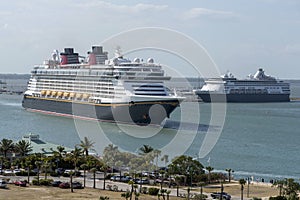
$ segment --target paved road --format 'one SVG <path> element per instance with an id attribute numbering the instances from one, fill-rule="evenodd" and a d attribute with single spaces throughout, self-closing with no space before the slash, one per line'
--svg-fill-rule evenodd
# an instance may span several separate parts
<path id="1" fill-rule="evenodd" d="M 131 187 L 129 184 L 115 181 L 106 180 L 106 185 L 117 186 L 118 190 L 126 191 L 131 189 Z M 101 189 L 103 189 L 103 174 L 101 173 L 97 173 L 96 178 L 96 188 Z M 92 174 L 88 173 L 87 172 L 86 181 L 86 187 L 88 187 L 92 188 L 93 186 L 93 178 Z M 6 176 L 8 179 L 9 177 L 11 181 L 20 180 L 27 180 L 27 177 L 11 176 Z M 54 180 L 59 180 L 63 182 L 69 182 L 71 178 L 65 177 L 48 177 L 53 179 Z M 176 196 L 177 194 L 177 189 L 175 188 L 168 188 L 168 190 L 171 190 L 170 196 Z M 183 195 L 187 194 L 187 188 L 183 188 L 179 189 L 179 195 Z M 83 177 L 75 177 L 74 176 L 73 181 L 78 181 L 82 183 L 83 183 Z M 200 189 L 198 188 L 193 187 L 193 191 L 190 193 L 199 194 L 200 194 Z M 232 196 L 231 200 L 238 200 L 241 198 L 237 196 Z M 154 187 L 150 185 L 148 185 L 143 185 L 143 187 Z M 210 194 L 204 193 L 205 194 L 210 198 L 207 199 L 211 199 Z M 33 178 L 34 177 L 30 177 L 30 182 Z M 248 197 L 243 199 L 248 200 Z M 44 176 L 39 177 L 42 179 L 43 177 Z M 197 192 L 194 191 L 196 190 Z"/>

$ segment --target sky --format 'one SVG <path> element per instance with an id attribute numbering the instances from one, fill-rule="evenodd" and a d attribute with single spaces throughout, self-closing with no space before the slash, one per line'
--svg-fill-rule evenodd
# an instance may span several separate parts
<path id="1" fill-rule="evenodd" d="M 151 0 L 133 1 L 69 0 L 13 0 L 1 2 L 0 13 L 0 53 L 2 62 L 0 66 L 0 73 L 29 73 L 33 65 L 42 63 L 44 59 L 49 59 L 54 48 L 61 51 L 66 47 L 74 47 L 76 52 L 85 55 L 92 45 L 99 44 L 106 39 L 121 32 L 143 27 L 159 27 L 177 31 L 193 39 L 204 47 L 218 67 L 220 71 L 224 73 L 228 70 L 238 77 L 242 78 L 256 71 L 258 67 L 264 68 L 267 74 L 280 78 L 300 79 L 300 0 L 199 0 L 183 1 L 165 0 L 157 1 Z M 172 65 L 172 62 L 165 64 Z"/>

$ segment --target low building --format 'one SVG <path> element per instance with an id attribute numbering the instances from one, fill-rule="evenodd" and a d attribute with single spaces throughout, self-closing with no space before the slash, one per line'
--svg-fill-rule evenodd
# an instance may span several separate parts
<path id="1" fill-rule="evenodd" d="M 29 142 L 31 147 L 32 147 L 32 152 L 31 150 L 30 154 L 40 153 L 48 156 L 52 155 L 54 149 L 54 151 L 56 151 L 58 146 L 62 146 L 62 145 L 55 144 L 51 143 L 41 140 L 38 134 L 29 133 L 28 135 L 23 136 L 22 140 L 28 141 Z M 63 146 L 65 149 L 66 152 L 71 152 L 73 149 Z"/>

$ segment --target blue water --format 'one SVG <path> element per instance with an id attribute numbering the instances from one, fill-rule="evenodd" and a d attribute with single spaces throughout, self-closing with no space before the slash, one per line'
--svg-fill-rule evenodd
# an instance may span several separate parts
<path id="1" fill-rule="evenodd" d="M 73 147 L 80 142 L 80 138 L 86 136 L 96 142 L 95 148 L 100 155 L 106 145 L 112 143 L 119 146 L 123 150 L 135 152 L 144 144 L 148 144 L 156 148 L 162 149 L 164 154 L 168 154 L 172 157 L 185 152 L 195 158 L 209 127 L 215 128 L 213 124 L 209 124 L 211 115 L 211 104 L 191 102 L 185 103 L 172 114 L 171 120 L 167 122 L 165 128 L 157 127 L 144 128 L 127 125 L 122 125 L 89 121 L 74 120 L 69 118 L 50 116 L 26 111 L 21 107 L 22 95 L 12 95 L 0 94 L 0 139 L 5 138 L 20 140 L 22 136 L 31 132 L 40 135 L 41 139 L 60 145 Z M 287 177 L 300 178 L 300 173 L 299 169 L 300 159 L 299 153 L 300 149 L 299 143 L 300 139 L 300 100 L 286 103 L 240 104 L 227 104 L 225 123 L 220 136 L 211 152 L 199 161 L 204 165 L 212 165 L 218 172 L 228 168 L 234 169 L 234 177 L 243 177 L 254 176 L 254 178 L 275 179 Z M 182 113 L 183 108 L 188 114 L 184 119 L 184 123 L 179 123 Z M 197 117 L 200 112 L 200 121 L 194 123 Z M 293 96 L 298 96 L 296 91 Z M 216 130 L 220 127 L 216 126 Z"/>

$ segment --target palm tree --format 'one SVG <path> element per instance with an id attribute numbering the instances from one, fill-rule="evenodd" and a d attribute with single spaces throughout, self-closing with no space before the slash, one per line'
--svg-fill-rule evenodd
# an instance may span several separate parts
<path id="1" fill-rule="evenodd" d="M 158 158 L 161 154 L 161 151 L 157 149 L 155 149 L 151 152 L 153 152 L 154 156 L 156 159 L 156 164 L 155 162 L 156 168 L 157 171 L 158 159 Z"/>
<path id="2" fill-rule="evenodd" d="M 109 167 L 105 164 L 103 164 L 101 168 L 101 171 L 102 169 L 104 173 L 103 186 L 103 190 L 105 190 L 106 184 L 106 176 L 108 168 Z"/>
<path id="3" fill-rule="evenodd" d="M 228 169 L 224 169 L 228 172 L 228 180 L 230 184 L 231 181 L 231 173 L 235 172 L 230 168 L 226 168 Z"/>
<path id="4" fill-rule="evenodd" d="M 96 186 L 96 173 L 97 169 L 96 168 L 93 168 L 89 170 L 93 173 L 93 187 L 95 190 Z"/>
<path id="5" fill-rule="evenodd" d="M 144 144 L 139 150 L 142 152 L 140 154 L 144 155 L 142 154 L 147 154 L 153 151 L 154 150 L 153 147 L 149 146 L 151 145 L 146 145 Z"/>
<path id="6" fill-rule="evenodd" d="M 27 182 L 30 183 L 30 171 L 32 167 L 31 162 L 28 160 L 26 160 L 25 163 L 27 167 Z"/>
<path id="7" fill-rule="evenodd" d="M 84 187 L 86 187 L 86 170 L 88 166 L 87 164 L 83 164 L 80 166 L 84 171 Z"/>
<path id="8" fill-rule="evenodd" d="M 244 186 L 246 183 L 245 179 L 241 179 L 240 178 L 239 183 L 241 186 L 241 200 L 243 200 L 243 194 Z"/>
<path id="9" fill-rule="evenodd" d="M 213 167 L 209 166 L 207 166 L 206 169 L 208 172 L 208 182 L 211 183 L 211 172 L 215 169 Z"/>
<path id="10" fill-rule="evenodd" d="M 50 161 L 50 157 L 45 157 L 44 159 L 43 157 L 41 168 L 44 169 L 45 173 L 45 181 L 47 179 L 48 169 L 50 169 L 51 165 Z"/>
<path id="11" fill-rule="evenodd" d="M 1 140 L 0 143 L 0 152 L 2 152 L 3 153 L 5 158 L 7 158 L 7 153 L 14 150 L 14 144 L 12 140 L 6 139 L 5 138 Z"/>
<path id="12" fill-rule="evenodd" d="M 32 151 L 32 148 L 29 142 L 25 140 L 22 140 L 18 142 L 15 145 L 15 151 L 19 153 L 21 156 L 22 157 L 23 157 L 28 154 L 28 153 Z"/>
<path id="13" fill-rule="evenodd" d="M 282 196 L 282 193 L 284 185 L 286 181 L 284 180 L 278 180 L 276 181 L 275 181 L 273 185 L 278 187 L 279 189 L 279 196 Z"/>
<path id="14" fill-rule="evenodd" d="M 53 160 L 55 160 L 56 164 L 57 164 L 56 168 L 58 168 L 60 165 L 63 159 L 65 158 L 66 154 L 65 147 L 61 146 L 57 146 L 56 149 L 57 150 L 54 150 L 51 148 Z"/>
<path id="15" fill-rule="evenodd" d="M 67 160 L 69 160 L 74 163 L 74 167 L 76 171 L 77 167 L 77 164 L 82 157 L 82 150 L 76 147 L 75 148 L 73 151 L 72 150 L 70 154 L 68 154 L 68 156 Z"/>
<path id="16" fill-rule="evenodd" d="M 84 137 L 84 140 L 80 142 L 79 146 L 82 148 L 85 153 L 85 156 L 88 156 L 89 154 L 89 150 L 95 150 L 91 148 L 94 146 L 94 142 L 93 142 L 86 137 Z"/>
<path id="17" fill-rule="evenodd" d="M 69 173 L 70 177 L 70 187 L 72 194 L 74 192 L 73 189 L 73 179 L 74 171 L 70 171 Z"/>
<path id="18" fill-rule="evenodd" d="M 166 168 L 168 161 L 169 163 L 169 155 L 163 155 L 161 159 L 162 162 L 163 160 Z"/>
<path id="19" fill-rule="evenodd" d="M 163 155 L 161 159 L 161 161 L 164 161 L 164 171 L 163 175 L 165 176 L 165 175 L 167 172 L 167 164 L 169 161 L 169 156 L 167 155 Z M 161 183 L 161 187 L 162 187 L 164 180 L 164 178 L 166 177 L 162 177 Z"/>
<path id="20" fill-rule="evenodd" d="M 106 164 L 110 166 L 111 168 L 112 166 L 112 170 L 111 172 L 115 171 L 114 170 L 114 167 L 117 161 L 117 158 L 119 154 L 120 156 L 120 151 L 118 150 L 118 146 L 114 146 L 113 144 L 109 144 L 108 146 L 104 148 L 103 155 L 103 160 L 105 163 Z"/>
<path id="21" fill-rule="evenodd" d="M 39 178 L 40 170 L 42 163 L 41 161 L 35 161 L 35 164 L 37 168 L 37 182 L 39 186 Z"/>

